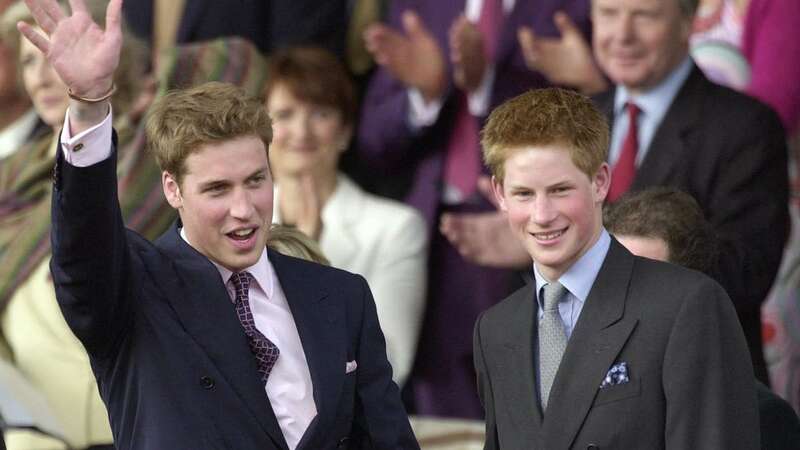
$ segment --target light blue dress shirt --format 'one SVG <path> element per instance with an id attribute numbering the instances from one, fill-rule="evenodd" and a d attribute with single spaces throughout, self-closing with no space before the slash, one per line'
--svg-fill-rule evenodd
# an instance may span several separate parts
<path id="1" fill-rule="evenodd" d="M 607 231 L 603 228 L 597 242 L 557 280 L 569 291 L 559 304 L 559 312 L 565 327 L 566 334 L 569 339 L 577 322 L 585 302 L 608 252 L 611 240 Z M 539 272 L 536 263 L 534 263 L 534 274 L 537 288 L 538 316 L 539 321 L 543 318 L 543 293 L 542 286 L 549 281 Z"/>
<path id="2" fill-rule="evenodd" d="M 662 82 L 651 89 L 634 97 L 624 86 L 617 85 L 614 102 L 614 117 L 608 161 L 612 168 L 620 155 L 622 145 L 629 128 L 629 117 L 625 106 L 627 102 L 632 101 L 641 109 L 637 119 L 638 125 L 638 145 L 636 162 L 637 166 L 644 160 L 656 131 L 678 92 L 691 72 L 693 65 L 691 58 L 687 57 Z"/>

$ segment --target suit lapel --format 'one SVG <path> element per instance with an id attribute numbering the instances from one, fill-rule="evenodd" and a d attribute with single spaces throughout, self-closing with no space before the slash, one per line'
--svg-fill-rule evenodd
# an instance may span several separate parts
<path id="1" fill-rule="evenodd" d="M 612 239 L 610 249 L 586 301 L 574 331 L 568 343 L 551 391 L 549 404 L 544 419 L 544 448 L 569 448 L 580 428 L 589 410 L 601 382 L 634 328 L 639 319 L 624 316 L 626 297 L 634 259 L 622 246 Z"/>
<path id="2" fill-rule="evenodd" d="M 533 355 L 536 344 L 537 304 L 534 298 L 535 282 L 531 282 L 515 294 L 514 300 L 517 304 L 514 314 L 508 321 L 508 339 L 504 344 L 504 351 L 508 351 L 507 360 L 511 369 L 507 372 L 510 382 L 507 390 L 510 394 L 508 401 L 514 402 L 515 406 L 511 412 L 519 430 L 534 430 L 533 436 L 539 436 L 538 429 L 541 425 L 542 419 L 541 410 L 537 400 L 538 396 L 535 382 L 536 376 Z M 533 417 L 533 424 L 529 419 Z"/>
<path id="3" fill-rule="evenodd" d="M 681 163 L 692 159 L 688 153 L 691 149 L 687 142 L 687 137 L 696 123 L 702 123 L 700 116 L 702 109 L 698 101 L 697 93 L 705 80 L 699 69 L 694 65 L 689 76 L 678 92 L 658 127 L 645 157 L 638 169 L 631 189 L 639 191 L 649 186 L 665 184 L 667 180 L 675 178 L 671 175 L 681 167 Z"/>
<path id="4" fill-rule="evenodd" d="M 204 257 L 191 247 L 180 237 L 177 227 L 172 227 L 157 244 L 170 255 L 174 273 L 179 275 L 176 279 L 166 274 L 152 274 L 159 284 L 186 330 L 211 359 L 228 383 L 255 417 L 263 429 L 280 449 L 288 448 L 259 375 L 256 362 L 250 351 L 245 335 L 235 314 L 234 307 L 215 267 Z"/>
<path id="5" fill-rule="evenodd" d="M 701 123 L 702 105 L 698 104 L 705 86 L 708 82 L 695 65 L 687 79 L 679 90 L 676 96 L 658 127 L 645 157 L 637 170 L 631 190 L 638 191 L 654 185 L 665 184 L 668 180 L 673 179 L 672 174 L 681 167 L 681 162 L 689 159 L 692 150 L 688 143 L 688 137 L 697 123 Z M 593 98 L 598 107 L 606 116 L 612 131 L 614 126 L 614 108 L 615 88 Z"/>
<path id="6" fill-rule="evenodd" d="M 347 355 L 347 338 L 344 326 L 343 310 L 335 306 L 328 293 L 322 290 L 314 283 L 303 277 L 303 272 L 295 260 L 270 250 L 269 258 L 277 274 L 297 327 L 312 379 L 314 398 L 318 414 L 310 429 L 306 433 L 303 442 L 313 442 L 311 433 L 322 432 L 329 430 L 336 415 L 336 408 L 343 385 L 345 373 L 344 361 L 351 355 Z"/>

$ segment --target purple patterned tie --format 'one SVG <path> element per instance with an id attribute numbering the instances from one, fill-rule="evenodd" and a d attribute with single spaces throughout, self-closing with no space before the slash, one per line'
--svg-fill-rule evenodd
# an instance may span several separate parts
<path id="1" fill-rule="evenodd" d="M 236 291 L 235 303 L 235 307 L 238 318 L 243 327 L 249 343 L 250 349 L 256 358 L 259 372 L 264 383 L 266 383 L 271 371 L 278 359 L 280 352 L 277 346 L 264 336 L 256 327 L 249 303 L 249 287 L 252 276 L 247 272 L 238 272 L 231 275 L 230 279 Z"/>

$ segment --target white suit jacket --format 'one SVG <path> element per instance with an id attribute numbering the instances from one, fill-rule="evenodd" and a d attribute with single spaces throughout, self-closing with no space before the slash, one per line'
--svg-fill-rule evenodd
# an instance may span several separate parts
<path id="1" fill-rule="evenodd" d="M 424 312 L 427 276 L 428 232 L 426 222 L 415 209 L 398 202 L 367 193 L 346 176 L 340 173 L 335 191 L 323 207 L 322 214 L 323 229 L 320 238 L 320 247 L 332 266 L 365 276 L 375 298 L 379 321 L 385 336 L 388 357 L 393 369 L 393 378 L 401 387 L 408 376 L 413 364 Z M 273 222 L 281 223 L 279 203 L 281 190 L 276 185 Z"/>

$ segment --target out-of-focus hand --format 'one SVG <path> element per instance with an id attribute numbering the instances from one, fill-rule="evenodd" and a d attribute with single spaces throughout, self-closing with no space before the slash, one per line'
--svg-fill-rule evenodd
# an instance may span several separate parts
<path id="1" fill-rule="evenodd" d="M 456 214 L 450 213 L 443 214 L 440 223 L 440 231 L 445 236 L 464 258 L 476 264 L 497 268 L 520 269 L 528 268 L 531 263 L 531 258 L 513 234 L 509 226 L 505 213 L 498 210 L 493 212 Z M 497 207 L 496 201 L 491 191 L 491 181 L 486 177 L 482 177 L 478 183 L 478 190 Z"/>
<path id="2" fill-rule="evenodd" d="M 323 224 L 321 217 L 322 206 L 314 178 L 312 174 L 305 174 L 296 179 L 286 179 L 281 184 L 280 199 L 281 217 L 284 223 L 292 224 L 300 231 L 313 239 L 318 240 L 322 231 Z"/>
<path id="3" fill-rule="evenodd" d="M 447 85 L 445 62 L 442 50 L 431 33 L 416 12 L 408 10 L 402 16 L 403 34 L 381 23 L 376 23 L 368 26 L 364 33 L 364 37 L 367 50 L 371 53 L 377 64 L 385 68 L 402 83 L 409 87 L 418 89 L 428 102 L 439 98 L 443 95 Z"/>
<path id="4" fill-rule="evenodd" d="M 527 67 L 542 74 L 552 83 L 576 88 L 587 94 L 591 94 L 601 92 L 607 88 L 607 84 L 599 69 L 594 62 L 591 47 L 579 29 L 566 13 L 559 11 L 554 16 L 554 21 L 561 34 L 561 38 L 550 38 L 537 36 L 531 27 L 521 27 L 518 31 L 518 39 Z"/>
<path id="5" fill-rule="evenodd" d="M 466 92 L 473 92 L 479 87 L 488 63 L 485 53 L 483 37 L 476 25 L 471 23 L 462 13 L 453 23 L 449 31 L 450 59 L 453 66 L 453 76 L 455 85 Z"/>

